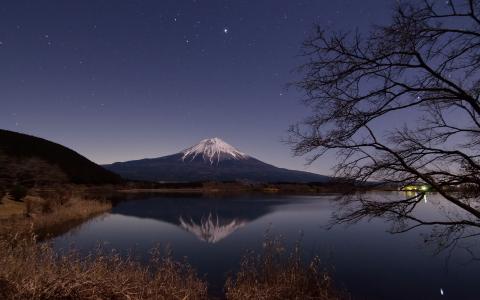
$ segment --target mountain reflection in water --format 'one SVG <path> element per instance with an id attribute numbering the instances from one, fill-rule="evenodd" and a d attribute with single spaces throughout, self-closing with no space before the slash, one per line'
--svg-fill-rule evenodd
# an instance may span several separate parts
<path id="1" fill-rule="evenodd" d="M 94 251 L 99 241 L 126 254 L 131 250 L 146 262 L 151 249 L 157 245 L 171 249 L 175 259 L 181 260 L 185 258 L 198 272 L 208 280 L 210 291 L 221 293 L 227 276 L 238 268 L 242 257 L 248 250 L 261 251 L 267 229 L 274 236 L 281 235 L 287 247 L 293 247 L 300 237 L 305 256 L 318 256 L 326 266 L 334 268 L 333 276 L 337 284 L 347 289 L 357 299 L 442 299 L 446 297 L 453 299 L 478 299 L 478 275 L 480 271 L 480 261 L 472 261 L 469 249 L 458 248 L 452 252 L 448 251 L 433 255 L 435 249 L 425 242 L 425 237 L 432 234 L 432 227 L 420 227 L 405 233 L 393 235 L 387 232 L 392 224 L 382 219 L 365 220 L 351 226 L 336 226 L 329 230 L 324 227 L 331 221 L 332 214 L 339 212 L 334 195 L 302 196 L 260 195 L 213 197 L 193 195 L 145 195 L 138 199 L 117 202 L 110 213 L 92 220 L 52 241 L 57 250 L 68 249 L 72 243 L 82 254 Z M 439 206 L 443 203 L 437 194 L 428 194 L 428 200 L 418 204 L 419 215 L 429 219 L 440 213 Z M 367 197 L 381 197 L 393 200 L 406 196 L 405 193 L 369 193 Z M 474 238 L 466 242 L 480 246 L 480 238 Z"/>
<path id="2" fill-rule="evenodd" d="M 200 240 L 205 242 L 214 244 L 224 239 L 239 229 L 245 226 L 249 223 L 271 212 L 277 207 L 288 202 L 276 199 L 252 202 L 247 199 L 241 198 L 234 199 L 228 198 L 208 198 L 194 197 L 190 198 L 176 197 L 171 198 L 161 198 L 157 201 L 153 202 L 148 206 L 136 205 L 134 201 L 126 202 L 121 203 L 113 208 L 111 213 L 116 214 L 133 217 L 149 219 L 170 223 L 194 235 Z"/>
<path id="3" fill-rule="evenodd" d="M 203 241 L 210 243 L 215 243 L 225 238 L 240 228 L 245 226 L 249 222 L 237 219 L 230 220 L 220 219 L 217 214 L 214 218 L 211 213 L 206 218 L 202 217 L 198 225 L 195 220 L 191 218 L 187 221 L 182 217 L 179 218 L 180 226 L 187 231 L 192 233 L 198 238 Z"/>

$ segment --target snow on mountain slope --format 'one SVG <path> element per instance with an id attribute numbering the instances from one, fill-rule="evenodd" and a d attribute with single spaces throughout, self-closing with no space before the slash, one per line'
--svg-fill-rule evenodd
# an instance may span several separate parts
<path id="1" fill-rule="evenodd" d="M 202 157 L 206 161 L 210 162 L 210 164 L 217 163 L 223 160 L 230 159 L 239 160 L 246 159 L 250 157 L 244 153 L 239 151 L 234 147 L 229 144 L 218 138 L 212 138 L 210 139 L 205 139 L 201 141 L 196 145 L 182 151 L 182 160 L 192 160 L 198 157 Z"/>

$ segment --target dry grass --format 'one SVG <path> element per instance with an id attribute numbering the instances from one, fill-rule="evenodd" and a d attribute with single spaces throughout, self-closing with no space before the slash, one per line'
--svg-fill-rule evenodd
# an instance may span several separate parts
<path id="1" fill-rule="evenodd" d="M 110 210 L 112 206 L 110 202 L 105 202 L 86 200 L 80 198 L 74 199 L 62 205 L 62 209 L 52 209 L 50 212 L 38 215 L 32 217 L 35 232 L 42 237 L 44 237 L 49 234 L 54 236 L 69 230 L 70 228 L 80 224 L 86 220 Z"/>
<path id="2" fill-rule="evenodd" d="M 62 256 L 57 255 L 47 243 L 37 243 L 34 238 L 28 238 L 24 236 L 14 236 L 0 241 L 0 299 L 7 299 L 175 299 L 206 299 L 207 291 L 206 283 L 198 278 L 195 272 L 188 264 L 173 261 L 169 256 L 162 257 L 157 250 L 153 251 L 150 263 L 146 266 L 131 258 L 123 258 L 117 253 L 106 253 L 102 249 L 85 258 L 73 252 Z"/>
<path id="3" fill-rule="evenodd" d="M 333 285 L 332 279 L 327 271 L 323 269 L 318 258 L 314 258 L 309 264 L 304 264 L 301 257 L 300 244 L 298 243 L 291 253 L 287 253 L 280 239 L 277 239 L 267 236 L 264 243 L 264 248 L 262 253 L 258 254 L 251 252 L 245 256 L 240 265 L 240 270 L 235 276 L 228 279 L 225 286 L 226 294 L 226 298 L 231 300 L 248 299 L 278 300 L 285 299 L 320 299 L 324 300 L 343 299 L 350 298 L 347 294 L 340 293 Z"/>
<path id="4" fill-rule="evenodd" d="M 92 217 L 105 212 L 111 209 L 111 204 L 107 202 L 103 202 L 83 199 L 79 197 L 70 199 L 66 202 L 62 204 L 52 204 L 50 200 L 46 200 L 39 197 L 28 196 L 25 200 L 22 209 L 22 215 L 12 215 L 8 218 L 0 220 L 0 237 L 13 233 L 21 233 L 31 229 L 42 239 L 50 235 L 54 236 L 64 232 Z"/>
<path id="5" fill-rule="evenodd" d="M 169 256 L 161 256 L 157 248 L 153 250 L 150 263 L 146 265 L 130 257 L 121 257 L 117 252 L 109 252 L 99 249 L 87 257 L 83 257 L 72 251 L 65 255 L 56 254 L 48 242 L 38 242 L 49 236 L 55 236 L 67 231 L 92 217 L 103 213 L 111 209 L 111 203 L 106 201 L 87 200 L 85 195 L 80 195 L 74 191 L 64 189 L 38 192 L 25 198 L 21 206 L 23 214 L 19 216 L 11 214 L 9 218 L 0 220 L 0 299 L 203 299 L 207 299 L 207 285 L 186 262 L 176 262 Z"/>
<path id="6" fill-rule="evenodd" d="M 8 199 L 8 197 L 4 197 L 0 202 L 0 220 L 2 220 L 17 216 L 21 216 L 24 214 L 25 210 L 25 204 L 22 202 L 18 202 Z"/>

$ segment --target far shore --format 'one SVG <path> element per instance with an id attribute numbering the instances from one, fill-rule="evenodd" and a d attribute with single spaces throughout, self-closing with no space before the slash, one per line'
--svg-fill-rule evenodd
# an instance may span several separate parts
<path id="1" fill-rule="evenodd" d="M 39 215 L 39 211 L 47 212 L 65 209 L 63 204 L 75 203 L 79 200 L 95 200 L 110 203 L 123 198 L 128 199 L 130 195 L 154 194 L 165 195 L 171 194 L 212 195 L 285 195 L 310 195 L 341 194 L 350 191 L 365 191 L 365 189 L 359 189 L 349 186 L 334 184 L 296 184 L 292 183 L 260 184 L 208 182 L 204 183 L 131 183 L 123 185 L 112 185 L 90 186 L 69 184 L 61 186 L 43 187 L 30 189 L 28 195 L 21 201 L 14 201 L 7 196 L 0 200 L 0 221 L 12 218 L 32 218 Z M 385 189 L 366 189 L 370 191 L 392 191 Z M 75 198 L 72 202 L 71 198 Z"/>

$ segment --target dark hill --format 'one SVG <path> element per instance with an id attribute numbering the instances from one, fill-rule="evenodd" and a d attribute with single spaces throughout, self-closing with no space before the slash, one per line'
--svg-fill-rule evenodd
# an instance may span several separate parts
<path id="1" fill-rule="evenodd" d="M 79 184 L 104 184 L 119 183 L 123 180 L 117 175 L 92 162 L 74 151 L 56 143 L 40 138 L 28 135 L 0 129 L 0 178 L 4 183 L 9 184 L 13 181 L 25 181 L 29 182 L 46 181 L 54 181 L 67 182 Z"/>

